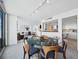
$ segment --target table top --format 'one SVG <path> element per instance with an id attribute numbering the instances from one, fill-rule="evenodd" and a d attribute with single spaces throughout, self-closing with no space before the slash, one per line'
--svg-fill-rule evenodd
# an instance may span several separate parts
<path id="1" fill-rule="evenodd" d="M 56 39 L 44 40 L 43 40 L 39 38 L 34 38 L 32 37 L 28 39 L 27 42 L 29 45 L 41 47 L 39 46 L 49 46 L 54 45 L 58 45 L 58 40 Z"/>

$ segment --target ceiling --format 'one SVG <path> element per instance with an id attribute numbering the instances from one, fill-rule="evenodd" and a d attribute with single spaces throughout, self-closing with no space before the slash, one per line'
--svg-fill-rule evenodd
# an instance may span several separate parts
<path id="1" fill-rule="evenodd" d="M 53 17 L 53 16 L 64 12 L 67 11 L 77 8 L 78 8 L 77 4 L 78 6 L 78 0 L 48 0 L 49 2 L 50 3 L 46 3 L 38 9 L 37 8 L 42 4 L 44 0 L 3 0 L 4 2 L 7 13 L 8 13 L 18 16 L 22 17 L 24 22 L 26 21 L 27 23 L 32 24 L 39 23 L 41 19 L 42 20 L 44 18 Z M 35 11 L 36 9 L 36 13 Z"/>

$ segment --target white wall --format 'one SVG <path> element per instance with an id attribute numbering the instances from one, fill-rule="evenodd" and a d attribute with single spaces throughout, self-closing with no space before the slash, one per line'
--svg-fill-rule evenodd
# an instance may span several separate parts
<path id="1" fill-rule="evenodd" d="M 8 24 L 7 23 L 8 26 L 8 45 L 13 45 L 17 44 L 17 17 L 13 15 L 8 14 L 8 20 L 7 18 Z"/>
<path id="2" fill-rule="evenodd" d="M 58 32 L 42 32 L 42 35 L 47 35 L 48 37 L 52 37 L 57 38 L 55 37 L 59 38 L 59 41 L 57 41 L 61 44 L 59 44 L 61 47 L 62 43 L 59 42 L 62 42 L 62 19 L 58 19 Z M 52 20 L 53 20 L 53 19 L 52 18 Z"/>
<path id="3" fill-rule="evenodd" d="M 36 25 L 36 34 L 39 36 L 41 36 L 42 31 L 41 33 L 39 30 L 39 26 L 41 24 Z"/>
<path id="4" fill-rule="evenodd" d="M 65 37 L 67 33 L 68 34 L 68 38 L 74 39 L 77 40 L 77 32 L 63 32 L 63 33 Z"/>
<path id="5" fill-rule="evenodd" d="M 47 35 L 51 37 L 56 37 L 60 38 L 59 41 L 60 42 L 62 42 L 62 19 L 68 17 L 72 16 L 77 15 L 78 11 L 78 9 L 74 9 L 72 10 L 71 10 L 67 12 L 65 12 L 61 14 L 54 16 L 53 15 L 53 19 L 49 20 L 44 20 L 41 22 L 45 22 L 52 21 L 54 19 L 58 19 L 58 32 L 42 32 L 42 35 Z M 38 32 L 38 34 L 39 34 L 39 33 Z M 61 44 L 60 43 L 60 45 L 61 45 Z"/>
<path id="6" fill-rule="evenodd" d="M 63 29 L 77 29 L 77 23 L 74 24 L 70 22 L 70 24 L 63 25 Z"/>
<path id="7" fill-rule="evenodd" d="M 72 16 L 74 17 L 69 17 L 72 19 L 66 18 L 68 19 L 63 19 L 63 29 L 72 29 L 73 31 L 73 29 L 77 30 L 77 18 L 76 17 L 78 16 Z M 63 35 L 66 36 L 66 34 L 68 34 L 68 38 L 75 39 L 77 39 L 77 32 L 70 31 L 66 32 L 68 31 L 63 31 Z"/>
<path id="8" fill-rule="evenodd" d="M 78 9 L 75 9 L 71 10 L 67 12 L 65 12 L 61 14 L 54 16 L 53 15 L 53 19 L 49 20 L 45 21 L 47 20 L 43 21 L 45 20 L 42 21 L 45 22 L 52 21 L 54 19 L 58 19 L 58 32 L 61 38 L 62 36 L 61 37 L 62 33 L 62 19 L 68 17 L 72 16 L 77 15 L 78 11 Z M 47 35 L 50 35 L 48 34 L 53 32 L 47 32 Z M 52 33 L 51 36 L 53 36 Z M 46 34 L 45 31 L 44 33 Z M 42 33 L 43 35 L 43 32 Z M 55 33 L 54 34 L 55 36 Z M 57 34 L 57 33 L 56 32 L 56 34 Z"/>
<path id="9" fill-rule="evenodd" d="M 25 31 L 25 27 L 24 26 L 28 24 L 22 20 L 24 19 L 17 18 L 18 23 L 17 21 L 18 28 L 17 26 L 18 33 L 19 32 L 24 32 Z"/>
<path id="10" fill-rule="evenodd" d="M 18 25 L 17 29 L 18 27 L 17 31 L 21 33 L 21 32 L 25 32 L 26 30 L 25 31 L 25 27 L 27 24 L 30 28 L 29 31 L 35 32 L 36 23 L 34 24 L 30 23 L 27 21 L 24 20 L 26 19 L 20 18 L 18 16 L 17 21 L 18 21 L 17 24 Z"/>

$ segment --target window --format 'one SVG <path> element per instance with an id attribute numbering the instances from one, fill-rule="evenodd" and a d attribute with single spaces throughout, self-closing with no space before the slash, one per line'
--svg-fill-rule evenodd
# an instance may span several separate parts
<path id="1" fill-rule="evenodd" d="M 5 14 L 1 8 L 0 9 L 0 52 L 2 50 L 5 45 L 5 41 L 4 37 L 5 39 L 4 32 L 4 28 L 5 30 L 4 25 L 4 18 Z"/>

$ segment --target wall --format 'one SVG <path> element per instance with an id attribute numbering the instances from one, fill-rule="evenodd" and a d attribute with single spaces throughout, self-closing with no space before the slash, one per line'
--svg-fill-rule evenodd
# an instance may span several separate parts
<path id="1" fill-rule="evenodd" d="M 57 41 L 61 44 L 58 45 L 62 45 L 61 41 L 62 42 L 61 38 L 62 40 L 62 19 L 58 19 L 58 32 L 42 32 L 42 35 L 48 35 L 46 36 L 57 38 L 55 37 L 59 38 L 59 41 Z M 52 20 L 53 20 L 53 19 L 52 18 Z"/>
<path id="2" fill-rule="evenodd" d="M 29 30 L 32 31 L 32 28 L 30 27 L 32 27 L 28 21 L 25 21 L 25 19 L 20 17 L 18 17 L 17 20 L 17 24 L 18 28 L 17 26 L 17 31 L 21 33 L 26 31 L 25 27 L 28 25 L 30 28 Z M 27 20 L 27 19 L 26 18 L 26 20 Z"/>
<path id="3" fill-rule="evenodd" d="M 25 19 L 21 18 L 20 19 L 18 16 L 17 21 L 18 19 L 17 26 L 18 24 L 17 31 L 21 33 L 21 32 L 25 32 L 26 30 L 25 31 L 25 27 L 27 24 L 30 28 L 29 31 L 35 32 L 35 24 L 33 25 L 27 21 L 26 23 Z"/>
<path id="4" fill-rule="evenodd" d="M 64 37 L 67 36 L 68 33 L 68 38 L 74 39 L 77 40 L 77 32 L 63 32 Z"/>
<path id="5" fill-rule="evenodd" d="M 25 31 L 25 27 L 24 27 L 27 23 L 23 21 L 23 19 L 18 18 L 17 21 L 18 19 L 17 26 L 18 24 L 17 31 L 20 32 L 24 32 Z"/>
<path id="6" fill-rule="evenodd" d="M 70 24 L 66 24 L 64 25 L 63 23 L 63 29 L 77 29 L 77 23 L 74 24 L 70 22 Z"/>
<path id="7" fill-rule="evenodd" d="M 58 15 L 52 17 L 54 18 L 50 20 L 45 20 L 41 21 L 41 23 L 44 22 L 52 21 L 54 19 L 58 19 L 58 32 L 42 32 L 42 35 L 47 35 L 51 37 L 56 37 L 60 38 L 59 41 L 60 42 L 62 42 L 62 19 L 68 17 L 72 16 L 77 15 L 78 11 L 78 9 L 75 9 L 68 11 Z M 37 33 L 38 35 L 40 34 L 38 33 Z M 61 45 L 61 44 L 60 43 L 60 45 Z"/>
<path id="8" fill-rule="evenodd" d="M 8 24 L 7 22 L 8 27 L 7 29 L 8 31 L 7 35 L 8 33 L 8 45 L 13 45 L 17 44 L 17 17 L 13 15 L 8 14 L 8 20 L 7 18 Z"/>
<path id="9" fill-rule="evenodd" d="M 64 37 L 67 36 L 68 33 L 68 38 L 75 39 L 77 39 L 77 32 L 75 32 L 77 31 L 73 32 L 72 30 L 75 30 L 74 29 L 77 30 L 77 16 L 73 16 L 65 19 L 63 19 L 63 29 L 66 29 L 67 31 L 64 31 L 63 30 L 63 35 Z M 69 32 L 68 29 L 72 29 L 71 32 L 70 30 Z"/>

